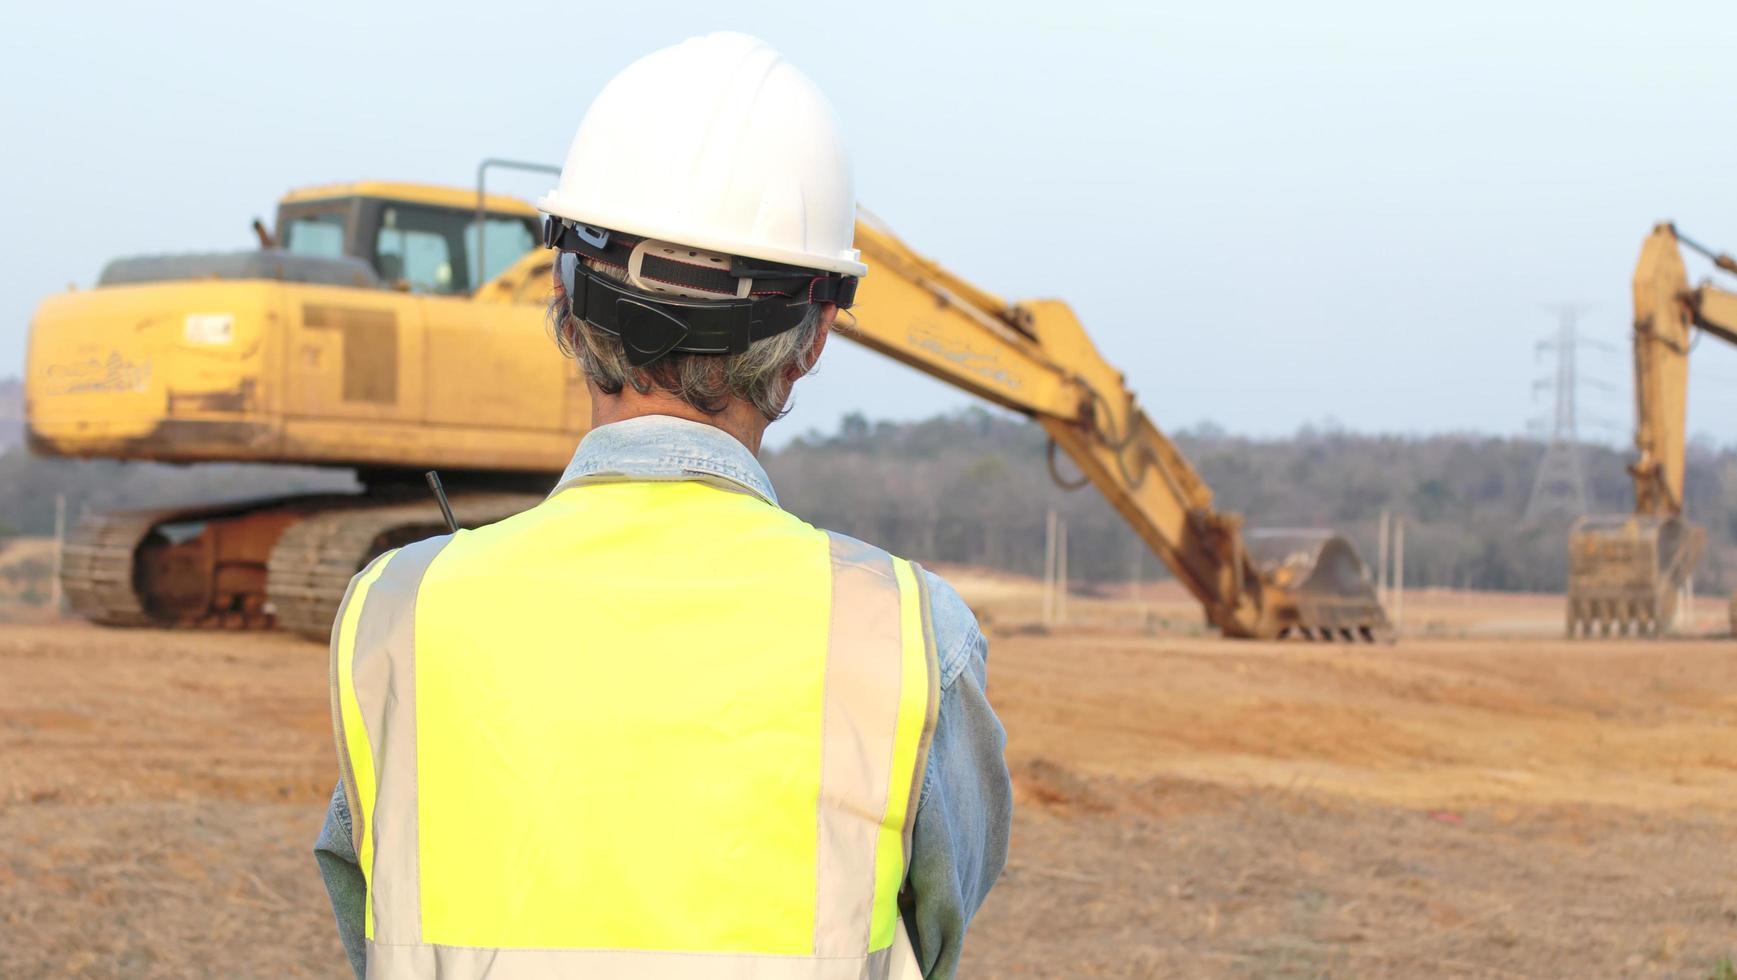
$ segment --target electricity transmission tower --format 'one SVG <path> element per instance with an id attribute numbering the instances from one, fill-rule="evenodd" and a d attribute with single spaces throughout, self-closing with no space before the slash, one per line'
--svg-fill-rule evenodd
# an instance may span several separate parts
<path id="1" fill-rule="evenodd" d="M 1555 306 L 1560 319 L 1556 337 L 1538 342 L 1539 353 L 1554 352 L 1555 368 L 1552 376 L 1535 381 L 1534 390 L 1550 390 L 1554 399 L 1549 438 L 1526 504 L 1523 521 L 1527 523 L 1558 515 L 1577 517 L 1588 512 L 1588 499 L 1580 449 L 1578 392 L 1583 381 L 1578 372 L 1577 353 L 1581 345 L 1604 346 L 1577 336 L 1577 320 L 1582 308 L 1574 305 Z"/>

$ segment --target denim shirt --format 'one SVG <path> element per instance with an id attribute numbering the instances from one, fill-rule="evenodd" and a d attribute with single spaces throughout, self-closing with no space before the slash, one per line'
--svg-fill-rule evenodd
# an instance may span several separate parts
<path id="1" fill-rule="evenodd" d="M 900 909 L 925 979 L 954 977 L 967 928 L 1005 864 L 1012 810 L 1011 785 L 1004 758 L 1005 732 L 986 698 L 987 642 L 967 604 L 943 580 L 925 570 L 940 673 L 940 705 L 914 822 L 911 863 Z M 581 480 L 697 480 L 759 497 L 775 507 L 778 502 L 766 472 L 742 443 L 716 427 L 666 416 L 644 416 L 596 428 L 585 436 L 554 492 Z M 352 844 L 351 817 L 340 784 L 334 791 L 314 852 L 335 913 L 341 941 L 358 978 L 364 976 L 364 911 L 366 888 Z"/>

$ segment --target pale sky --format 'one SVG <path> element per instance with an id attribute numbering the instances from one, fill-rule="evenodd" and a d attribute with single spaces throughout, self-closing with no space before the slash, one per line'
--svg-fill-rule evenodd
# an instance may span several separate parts
<path id="1" fill-rule="evenodd" d="M 1583 357 L 1589 373 L 1618 384 L 1618 396 L 1584 392 L 1587 410 L 1617 423 L 1610 439 L 1627 441 L 1629 272 L 1651 223 L 1669 217 L 1696 238 L 1737 252 L 1737 4 L 1549 2 L 1371 3 L 909 3 L 399 4 L 319 1 L 290 4 L 9 4 L 0 13 L 1 259 L 0 376 L 20 372 L 30 310 L 45 293 L 90 282 L 118 254 L 251 248 L 249 224 L 290 187 L 370 176 L 468 185 L 485 155 L 559 162 L 588 101 L 608 77 L 641 54 L 693 34 L 727 27 L 761 35 L 814 77 L 836 103 L 855 157 L 859 198 L 917 249 L 1001 295 L 1066 298 L 1162 427 L 1210 420 L 1238 433 L 1279 434 L 1328 419 L 1355 431 L 1519 433 L 1545 407 L 1530 387 L 1543 368 L 1532 346 L 1555 327 L 1549 304 L 1585 303 L 1584 332 L 1626 350 Z M 970 399 L 842 343 L 830 348 L 820 377 L 802 385 L 785 437 L 857 409 L 873 417 L 918 418 Z M 1690 431 L 1737 443 L 1737 353 L 1709 339 L 1694 354 Z M 540 177 L 501 183 L 530 197 L 546 189 Z"/>

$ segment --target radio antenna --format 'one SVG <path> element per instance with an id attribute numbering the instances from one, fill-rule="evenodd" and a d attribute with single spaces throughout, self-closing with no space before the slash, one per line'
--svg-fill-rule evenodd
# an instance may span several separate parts
<path id="1" fill-rule="evenodd" d="M 446 524 L 451 532 L 456 533 L 459 529 L 437 471 L 431 469 L 425 473 L 426 480 L 438 503 Z"/>

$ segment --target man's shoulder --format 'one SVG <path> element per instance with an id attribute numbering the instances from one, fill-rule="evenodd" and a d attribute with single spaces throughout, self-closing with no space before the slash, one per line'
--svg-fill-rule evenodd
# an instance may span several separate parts
<path id="1" fill-rule="evenodd" d="M 923 567 L 929 601 L 931 622 L 934 630 L 942 688 L 950 687 L 962 671 L 974 661 L 982 661 L 987 655 L 987 641 L 971 608 L 953 587 L 933 571 Z"/>
<path id="2" fill-rule="evenodd" d="M 922 574 L 930 621 L 934 632 L 941 687 L 945 689 L 951 686 L 963 670 L 975 661 L 981 664 L 987 654 L 987 644 L 974 613 L 957 591 L 939 575 L 917 564 Z M 840 532 L 825 531 L 836 541 L 851 549 L 860 549 L 861 553 L 895 557 L 884 549 Z"/>

